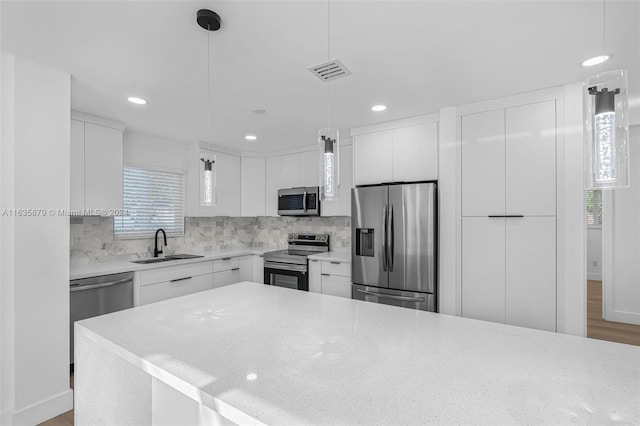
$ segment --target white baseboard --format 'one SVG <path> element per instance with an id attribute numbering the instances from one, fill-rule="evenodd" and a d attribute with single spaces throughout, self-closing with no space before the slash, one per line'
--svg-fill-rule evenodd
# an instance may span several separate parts
<path id="1" fill-rule="evenodd" d="M 47 399 L 31 405 L 14 412 L 13 417 L 13 426 L 29 426 L 36 425 L 70 410 L 73 409 L 73 391 L 70 389 Z"/>
<path id="2" fill-rule="evenodd" d="M 588 273 L 587 275 L 587 279 L 589 280 L 602 281 L 602 274 L 600 273 Z"/>

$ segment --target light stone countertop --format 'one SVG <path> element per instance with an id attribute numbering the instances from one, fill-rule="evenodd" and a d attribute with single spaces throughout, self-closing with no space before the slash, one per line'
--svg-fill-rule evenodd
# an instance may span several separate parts
<path id="1" fill-rule="evenodd" d="M 260 284 L 245 282 L 81 321 L 75 326 L 106 350 L 183 393 L 195 396 L 211 409 L 225 407 L 228 419 L 239 424 L 339 424 L 343 425 L 474 424 L 497 425 L 530 424 L 640 424 L 640 347 L 322 295 Z M 82 401 L 82 394 L 78 393 L 75 401 Z"/>
<path id="2" fill-rule="evenodd" d="M 83 264 L 71 264 L 70 269 L 70 280 L 126 272 L 131 272 L 155 269 L 205 261 L 229 257 L 248 255 L 261 255 L 267 250 L 252 248 L 234 248 L 229 249 L 199 252 L 189 252 L 189 254 L 202 255 L 205 257 L 190 259 L 174 260 L 165 262 L 146 264 L 139 264 L 128 261 L 120 261 Z"/>
<path id="3" fill-rule="evenodd" d="M 327 261 L 331 261 L 345 263 L 351 263 L 351 252 L 344 250 L 340 250 L 336 251 L 331 251 L 323 253 L 308 256 L 308 259 L 313 260 Z"/>

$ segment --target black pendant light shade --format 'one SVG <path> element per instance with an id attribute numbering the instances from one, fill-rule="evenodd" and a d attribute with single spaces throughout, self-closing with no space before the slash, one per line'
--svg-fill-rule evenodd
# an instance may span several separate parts
<path id="1" fill-rule="evenodd" d="M 207 30 L 212 31 L 216 31 L 220 29 L 221 23 L 221 18 L 217 13 L 207 9 L 201 9 L 197 11 L 197 21 L 198 25 Z"/>

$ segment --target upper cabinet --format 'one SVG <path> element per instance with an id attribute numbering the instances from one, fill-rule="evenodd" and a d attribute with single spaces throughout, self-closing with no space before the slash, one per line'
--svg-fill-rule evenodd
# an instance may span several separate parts
<path id="1" fill-rule="evenodd" d="M 239 156 L 205 149 L 198 146 L 187 151 L 187 201 L 186 216 L 195 217 L 224 216 L 240 216 L 241 210 L 241 160 Z M 214 170 L 215 198 L 216 202 L 214 206 L 200 206 L 200 174 L 202 170 L 201 157 L 203 153 L 212 158 L 215 156 Z"/>
<path id="2" fill-rule="evenodd" d="M 71 123 L 71 188 L 70 209 L 75 210 L 87 209 L 107 211 L 115 209 L 122 209 L 123 203 L 123 125 L 86 114 L 73 112 Z"/>
<path id="3" fill-rule="evenodd" d="M 378 184 L 380 183 L 437 180 L 438 174 L 438 127 L 437 122 L 431 122 L 412 125 L 385 130 L 380 130 L 359 134 L 362 129 L 356 131 L 354 138 L 354 171 L 355 185 Z"/>
<path id="4" fill-rule="evenodd" d="M 241 215 L 252 217 L 265 215 L 266 188 L 265 183 L 265 158 L 242 157 L 241 162 Z"/>
<path id="5" fill-rule="evenodd" d="M 517 215 L 534 216 L 554 216 L 556 212 L 556 114 L 554 101 L 550 101 L 462 116 L 462 216 Z"/>

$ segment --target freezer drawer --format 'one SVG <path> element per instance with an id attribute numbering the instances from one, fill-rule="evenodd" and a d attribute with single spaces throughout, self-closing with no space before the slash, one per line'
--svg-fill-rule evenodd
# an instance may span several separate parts
<path id="1" fill-rule="evenodd" d="M 353 284 L 352 287 L 352 299 L 385 304 L 395 306 L 434 312 L 436 312 L 436 299 L 434 294 L 430 293 L 421 293 L 400 291 L 383 288 Z"/>

